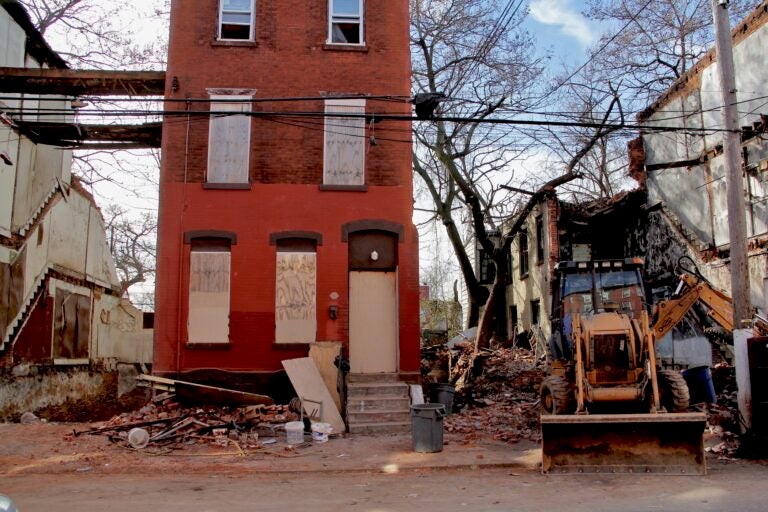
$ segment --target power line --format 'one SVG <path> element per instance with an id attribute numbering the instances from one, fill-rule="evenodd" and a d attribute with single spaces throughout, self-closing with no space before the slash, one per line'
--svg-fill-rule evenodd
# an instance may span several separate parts
<path id="1" fill-rule="evenodd" d="M 93 117 L 111 116 L 120 117 L 145 117 L 149 116 L 182 117 L 190 116 L 203 117 L 222 117 L 243 115 L 256 118 L 271 117 L 320 118 L 358 119 L 388 121 L 421 122 L 431 123 L 439 121 L 457 123 L 475 123 L 495 125 L 512 125 L 535 126 L 597 128 L 671 132 L 710 133 L 725 132 L 730 131 L 722 128 L 674 127 L 642 124 L 559 121 L 540 119 L 478 118 L 472 117 L 450 116 L 438 116 L 425 120 L 409 115 L 378 113 L 352 113 L 308 111 L 224 111 L 206 110 L 200 111 L 180 110 L 147 111 L 143 110 L 113 110 L 95 112 L 86 114 Z M 42 116 L 47 115 L 71 115 L 72 111 L 44 112 L 31 111 L 30 115 Z M 73 123 L 60 123 L 64 126 L 68 126 Z M 742 130 L 736 130 L 737 134 Z"/>

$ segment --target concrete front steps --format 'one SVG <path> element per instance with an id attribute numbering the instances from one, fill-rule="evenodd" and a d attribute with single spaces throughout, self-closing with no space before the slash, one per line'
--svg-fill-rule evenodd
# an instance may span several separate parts
<path id="1" fill-rule="evenodd" d="M 410 432 L 411 428 L 409 386 L 406 383 L 399 381 L 396 374 L 349 374 L 347 385 L 347 408 L 348 422 L 350 433 L 363 434 L 378 434 Z"/>

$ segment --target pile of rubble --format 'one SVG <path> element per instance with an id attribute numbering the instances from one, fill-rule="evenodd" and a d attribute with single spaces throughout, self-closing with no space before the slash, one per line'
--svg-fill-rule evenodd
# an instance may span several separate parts
<path id="1" fill-rule="evenodd" d="M 490 434 L 494 439 L 512 443 L 525 439 L 538 442 L 541 438 L 539 422 L 539 404 L 538 391 L 543 375 L 542 369 L 538 367 L 534 354 L 529 350 L 518 348 L 499 348 L 492 351 L 483 351 L 475 357 L 471 371 L 474 376 L 463 386 L 457 387 L 455 398 L 455 408 L 458 412 L 445 418 L 445 431 L 463 433 L 467 440 Z M 460 355 L 457 360 L 458 371 L 466 371 L 470 369 L 460 367 L 468 361 Z M 468 347 L 457 347 L 463 354 Z"/>
<path id="2" fill-rule="evenodd" d="M 274 444 L 280 436 L 285 436 L 285 423 L 300 420 L 297 404 L 279 405 L 255 405 L 237 408 L 213 406 L 195 407 L 186 407 L 176 400 L 174 395 L 163 392 L 139 410 L 118 415 L 90 430 L 73 432 L 72 436 L 88 435 L 105 435 L 115 443 L 136 448 L 144 448 L 148 446 L 176 449 L 203 444 L 226 446 L 234 444 L 239 448 L 258 448 L 266 444 Z"/>

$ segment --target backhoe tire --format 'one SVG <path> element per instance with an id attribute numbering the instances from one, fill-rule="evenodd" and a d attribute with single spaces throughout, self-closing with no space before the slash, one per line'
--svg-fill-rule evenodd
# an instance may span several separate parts
<path id="1" fill-rule="evenodd" d="M 679 372 L 671 370 L 659 370 L 657 373 L 659 380 L 659 386 L 661 405 L 669 412 L 685 412 L 689 410 L 690 397 L 689 390 L 684 378 Z"/>
<path id="2" fill-rule="evenodd" d="M 548 376 L 543 380 L 540 390 L 540 403 L 544 414 L 570 414 L 573 410 L 573 398 L 569 383 L 565 378 L 558 376 Z"/>

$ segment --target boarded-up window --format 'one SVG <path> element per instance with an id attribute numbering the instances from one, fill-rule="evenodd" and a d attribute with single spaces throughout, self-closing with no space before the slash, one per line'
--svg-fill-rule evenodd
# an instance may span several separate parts
<path id="1" fill-rule="evenodd" d="M 316 287 L 317 267 L 315 247 L 313 241 L 306 240 L 306 244 L 293 244 L 288 240 L 278 242 L 278 248 L 276 266 L 276 305 L 275 316 L 276 330 L 275 339 L 277 343 L 303 343 L 314 342 L 316 337 Z"/>
<path id="2" fill-rule="evenodd" d="M 365 185 L 365 153 L 366 145 L 364 117 L 337 117 L 332 114 L 345 114 L 349 115 L 365 113 L 365 100 L 326 100 L 325 105 L 326 116 L 324 130 L 325 141 L 324 160 L 324 175 L 323 184 L 328 185 L 356 186 Z"/>
<path id="3" fill-rule="evenodd" d="M 65 289 L 57 288 L 55 296 L 55 310 L 53 344 L 53 358 L 58 359 L 81 359 L 89 357 L 89 342 L 91 315 L 91 298 Z"/>
<path id="4" fill-rule="evenodd" d="M 236 113 L 251 111 L 251 96 L 237 95 L 225 95 L 211 94 L 211 113 L 209 131 L 208 164 L 207 182 L 223 184 L 247 184 L 249 180 L 250 128 L 251 123 L 249 116 Z"/>
<path id="5" fill-rule="evenodd" d="M 226 239 L 202 238 L 192 240 L 190 259 L 188 337 L 189 343 L 229 343 L 230 278 L 231 264 L 230 241 Z"/>

